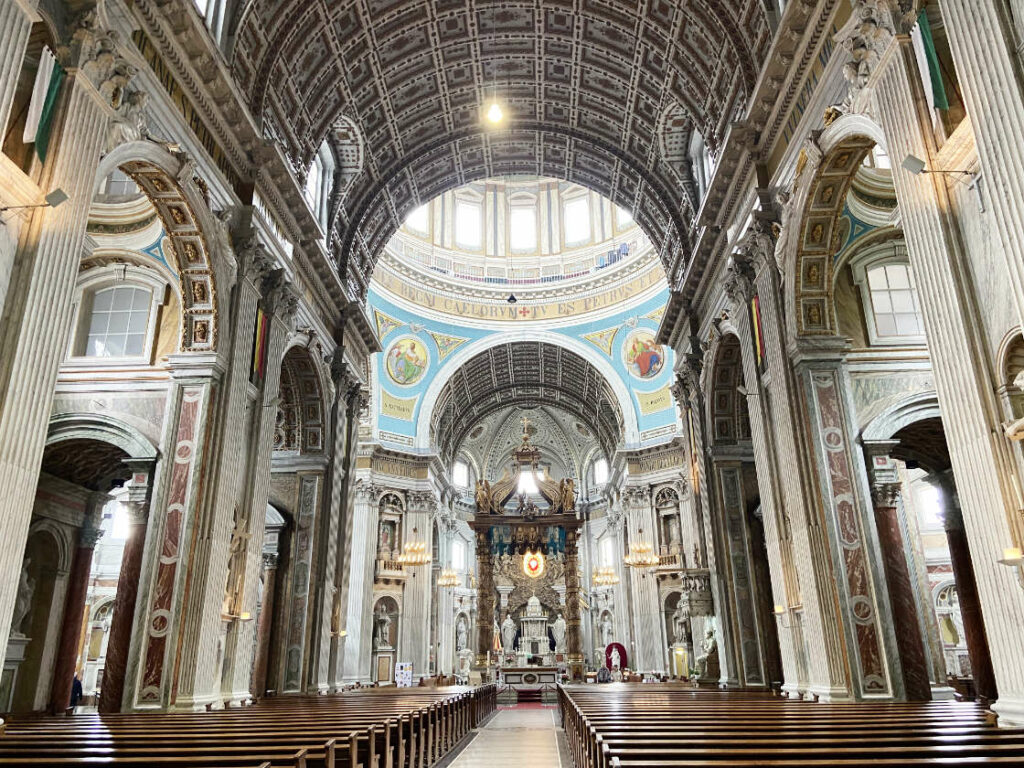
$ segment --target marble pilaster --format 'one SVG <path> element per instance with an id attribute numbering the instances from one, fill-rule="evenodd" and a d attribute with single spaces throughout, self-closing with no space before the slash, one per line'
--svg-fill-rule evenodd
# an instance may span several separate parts
<path id="1" fill-rule="evenodd" d="M 0 131 L 6 136 L 8 120 L 10 116 L 32 24 L 36 16 L 35 9 L 37 3 L 30 0 L 0 0 Z"/>
<path id="2" fill-rule="evenodd" d="M 657 579 L 653 573 L 649 573 L 644 569 L 630 568 L 628 576 L 630 589 L 633 636 L 633 657 L 628 662 L 630 667 L 642 671 L 658 671 L 666 669 L 665 648 L 662 642 L 661 613 Z M 656 528 L 650 490 L 648 487 L 628 486 L 623 491 L 623 505 L 629 542 L 645 541 L 656 547 Z"/>
<path id="3" fill-rule="evenodd" d="M 405 567 L 408 577 L 405 581 L 402 604 L 402 614 L 400 622 L 399 661 L 411 662 L 414 677 L 429 675 L 430 625 L 432 594 L 431 570 L 429 566 Z M 438 502 L 432 491 L 413 491 L 408 494 L 407 506 L 402 522 L 403 544 L 415 540 L 425 542 L 430 551 L 433 527 L 433 518 Z"/>
<path id="4" fill-rule="evenodd" d="M 371 614 L 372 605 L 373 574 L 375 563 L 377 521 L 378 515 L 376 505 L 380 493 L 366 481 L 359 478 L 352 489 L 353 504 L 350 546 L 348 559 L 349 579 L 347 590 L 346 637 L 343 665 L 345 682 L 368 682 L 370 678 L 373 622 Z"/>

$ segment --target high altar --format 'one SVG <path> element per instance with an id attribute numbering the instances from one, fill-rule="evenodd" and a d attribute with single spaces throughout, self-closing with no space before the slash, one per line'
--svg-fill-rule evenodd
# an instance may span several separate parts
<path id="1" fill-rule="evenodd" d="M 583 522 L 576 514 L 574 484 L 571 479 L 553 480 L 538 469 L 539 451 L 530 444 L 526 419 L 521 443 L 512 453 L 512 466 L 493 485 L 485 479 L 476 483 L 476 517 L 470 524 L 476 534 L 478 593 L 476 673 L 494 680 L 497 666 L 504 666 L 506 675 L 527 674 L 527 664 L 543 663 L 546 674 L 562 664 L 572 679 L 582 680 L 584 671 L 580 623 L 580 582 L 578 568 L 578 535 Z M 522 472 L 532 473 L 545 508 L 523 493 L 518 495 L 515 506 L 505 507 L 517 490 Z M 536 666 L 528 668 L 537 674 L 542 670 Z M 502 602 L 498 612 L 496 598 Z"/>

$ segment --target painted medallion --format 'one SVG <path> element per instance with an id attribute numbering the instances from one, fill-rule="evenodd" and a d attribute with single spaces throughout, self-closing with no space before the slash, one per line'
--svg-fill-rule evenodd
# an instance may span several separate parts
<path id="1" fill-rule="evenodd" d="M 388 349 L 385 363 L 388 374 L 395 383 L 401 386 L 412 386 L 421 381 L 428 367 L 428 355 L 427 350 L 423 342 L 417 338 L 409 336 L 405 336 L 396 340 Z"/>
<path id="2" fill-rule="evenodd" d="M 623 348 L 623 356 L 626 367 L 633 376 L 643 379 L 649 379 L 658 375 L 664 366 L 665 358 L 665 351 L 662 345 L 656 343 L 652 333 L 646 329 L 641 328 L 635 330 L 626 338 Z"/>

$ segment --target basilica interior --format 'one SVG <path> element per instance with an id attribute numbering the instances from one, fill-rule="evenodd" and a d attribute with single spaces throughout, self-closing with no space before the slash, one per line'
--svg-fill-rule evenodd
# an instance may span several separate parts
<path id="1" fill-rule="evenodd" d="M 0 0 L 0 765 L 348 766 L 352 768 L 759 765 L 1024 765 L 1024 1 L 994 0 Z"/>

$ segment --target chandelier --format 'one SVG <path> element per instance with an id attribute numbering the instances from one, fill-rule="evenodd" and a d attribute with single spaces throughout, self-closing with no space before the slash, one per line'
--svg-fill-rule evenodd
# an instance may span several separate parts
<path id="1" fill-rule="evenodd" d="M 643 539 L 643 531 L 641 527 L 638 532 L 637 542 L 630 544 L 629 550 L 628 554 L 624 557 L 624 563 L 630 567 L 640 569 L 651 569 L 657 567 L 660 563 L 660 558 L 651 544 Z"/>
<path id="2" fill-rule="evenodd" d="M 619 583 L 620 580 L 614 568 L 610 566 L 602 566 L 594 569 L 592 576 L 592 583 L 597 587 L 610 586 Z"/>
<path id="3" fill-rule="evenodd" d="M 416 539 L 417 530 L 414 526 L 412 534 L 413 534 L 411 541 L 406 542 L 401 553 L 396 560 L 404 566 L 415 567 L 426 565 L 430 563 L 432 559 L 431 555 L 428 551 L 426 542 L 422 541 Z"/>
<path id="4" fill-rule="evenodd" d="M 457 572 L 453 569 L 449 568 L 445 568 L 440 573 L 437 580 L 437 586 L 444 588 L 453 588 L 459 586 L 460 580 Z"/>

